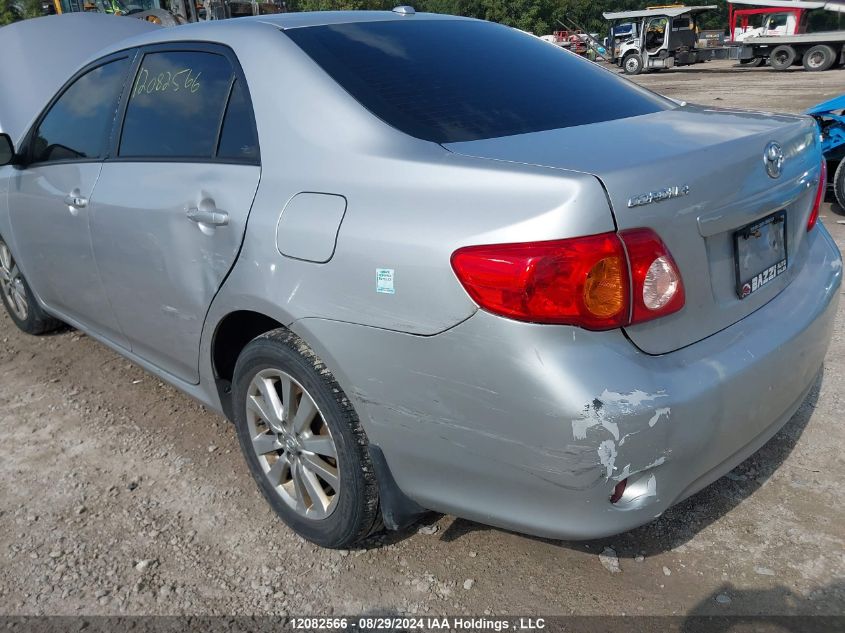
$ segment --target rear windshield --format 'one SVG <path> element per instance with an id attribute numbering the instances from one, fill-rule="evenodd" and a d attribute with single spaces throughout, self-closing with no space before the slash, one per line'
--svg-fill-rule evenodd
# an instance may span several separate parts
<path id="1" fill-rule="evenodd" d="M 672 103 L 549 43 L 506 26 L 486 22 L 465 20 L 418 20 L 411 18 L 396 21 L 353 23 L 291 29 L 284 32 L 359 102 L 387 123 L 412 136 L 440 143 L 476 140 L 594 123 L 646 114 L 674 107 Z"/>

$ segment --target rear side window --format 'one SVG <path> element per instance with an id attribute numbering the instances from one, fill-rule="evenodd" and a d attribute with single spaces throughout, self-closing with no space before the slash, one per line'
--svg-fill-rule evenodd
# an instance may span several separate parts
<path id="1" fill-rule="evenodd" d="M 98 159 L 105 155 L 118 103 L 130 63 L 128 57 L 101 65 L 83 75 L 70 85 L 49 110 L 39 125 L 33 138 L 31 160 L 35 162 Z"/>
<path id="2" fill-rule="evenodd" d="M 233 79 L 233 69 L 227 58 L 222 55 L 204 52 L 174 51 L 146 54 L 133 84 L 125 115 L 119 153 L 120 157 L 153 158 L 212 158 L 215 152 L 222 118 Z"/>
<path id="3" fill-rule="evenodd" d="M 246 160 L 251 161 L 258 158 L 258 146 L 252 109 L 241 81 L 235 79 L 223 122 L 217 156 L 223 159 Z"/>
<path id="4" fill-rule="evenodd" d="M 286 34 L 358 101 L 384 121 L 410 135 L 440 143 L 476 140 L 581 125 L 646 114 L 673 107 L 672 103 L 540 39 L 501 25 L 469 20 L 411 20 L 319 26 L 286 30 Z"/>

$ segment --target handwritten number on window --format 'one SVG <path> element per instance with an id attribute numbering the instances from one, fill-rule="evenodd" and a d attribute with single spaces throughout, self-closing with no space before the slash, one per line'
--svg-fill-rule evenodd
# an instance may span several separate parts
<path id="1" fill-rule="evenodd" d="M 139 73 L 132 95 L 133 98 L 144 94 L 153 94 L 167 92 L 175 92 L 186 91 L 193 94 L 198 92 L 201 87 L 200 78 L 202 71 L 196 73 L 190 68 L 185 68 L 173 73 L 166 71 L 152 76 L 147 68 L 143 68 Z"/>

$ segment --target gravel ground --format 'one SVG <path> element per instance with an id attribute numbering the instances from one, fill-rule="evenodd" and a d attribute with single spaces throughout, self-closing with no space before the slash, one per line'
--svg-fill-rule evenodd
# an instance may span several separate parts
<path id="1" fill-rule="evenodd" d="M 845 304 L 843 300 L 826 366 L 808 400 L 779 435 L 735 471 L 647 526 L 621 536 L 589 543 L 570 543 L 530 538 L 451 517 L 433 517 L 405 532 L 386 534 L 356 551 L 322 551 L 292 534 L 269 512 L 242 463 L 232 428 L 223 420 L 94 341 L 74 330 L 36 339 L 19 333 L 4 312 L 0 327 L 0 614 L 332 614 L 369 612 L 507 614 L 845 614 L 845 510 L 839 496 L 845 468 L 845 375 Z M 672 97 L 710 104 L 796 112 L 835 93 L 845 82 L 845 72 L 776 74 L 766 69 L 736 72 L 714 62 L 701 69 L 678 70 L 640 77 L 636 80 Z M 845 216 L 826 205 L 822 219 L 845 248 Z"/>

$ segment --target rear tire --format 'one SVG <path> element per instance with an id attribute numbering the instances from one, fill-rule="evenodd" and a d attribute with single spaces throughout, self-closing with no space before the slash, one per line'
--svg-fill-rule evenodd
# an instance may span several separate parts
<path id="1" fill-rule="evenodd" d="M 643 68 L 642 58 L 637 53 L 630 53 L 625 56 L 622 64 L 623 72 L 628 75 L 637 75 L 642 72 Z"/>
<path id="2" fill-rule="evenodd" d="M 840 208 L 840 213 L 845 213 L 845 159 L 840 161 L 834 174 L 833 185 L 835 199 Z"/>
<path id="3" fill-rule="evenodd" d="M 327 548 L 349 548 L 382 527 L 377 483 L 365 433 L 351 403 L 325 365 L 302 340 L 287 330 L 278 329 L 258 337 L 246 346 L 236 363 L 233 386 L 234 420 L 240 445 L 250 471 L 268 503 L 286 524 L 305 539 Z"/>
<path id="4" fill-rule="evenodd" d="M 804 69 L 810 72 L 817 72 L 829 70 L 838 61 L 836 53 L 832 47 L 824 44 L 814 46 L 807 50 L 803 57 L 803 63 Z"/>
<path id="5" fill-rule="evenodd" d="M 62 322 L 50 316 L 42 309 L 21 272 L 7 244 L 0 237 L 0 293 L 4 307 L 12 320 L 21 331 L 33 335 L 42 335 L 59 329 L 63 326 Z"/>
<path id="6" fill-rule="evenodd" d="M 769 59 L 769 64 L 774 70 L 783 71 L 791 67 L 796 60 L 797 54 L 794 48 L 788 45 L 779 45 L 772 50 Z"/>

